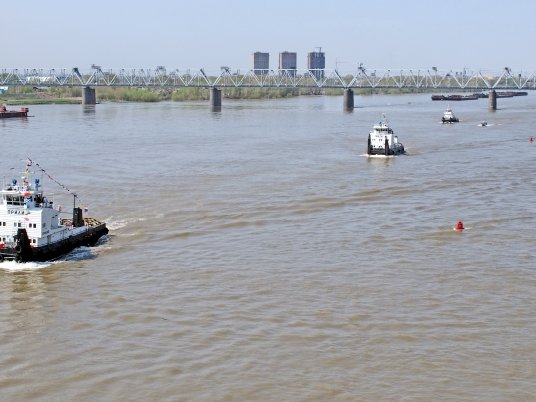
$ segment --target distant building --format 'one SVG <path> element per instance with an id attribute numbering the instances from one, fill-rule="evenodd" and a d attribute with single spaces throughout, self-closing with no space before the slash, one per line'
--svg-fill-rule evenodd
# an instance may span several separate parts
<path id="1" fill-rule="evenodd" d="M 315 79 L 320 79 L 324 78 L 325 60 L 325 53 L 321 51 L 320 47 L 318 52 L 308 52 L 307 64 L 309 71 L 317 78 Z"/>
<path id="2" fill-rule="evenodd" d="M 253 69 L 255 74 L 258 75 L 264 75 L 268 74 L 269 70 L 269 53 L 261 52 L 257 52 L 253 53 Z"/>
<path id="3" fill-rule="evenodd" d="M 297 52 L 292 52 L 286 51 L 279 53 L 279 66 L 280 74 L 285 73 L 294 76 L 296 75 L 297 65 Z"/>

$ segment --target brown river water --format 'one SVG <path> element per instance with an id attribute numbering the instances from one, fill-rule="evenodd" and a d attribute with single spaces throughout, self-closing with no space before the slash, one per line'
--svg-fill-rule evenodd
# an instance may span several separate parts
<path id="1" fill-rule="evenodd" d="M 8 401 L 536 401 L 536 229 L 535 180 L 536 144 L 527 140 L 536 134 L 536 96 L 529 96 L 498 100 L 499 111 L 488 112 L 486 100 L 451 103 L 460 124 L 440 125 L 446 102 L 431 102 L 430 95 L 358 96 L 354 113 L 343 113 L 341 97 L 303 97 L 283 100 L 235 101 L 224 99 L 222 113 L 211 113 L 207 103 L 101 104 L 91 109 L 80 106 L 30 106 L 30 118 L 0 120 L 3 153 L 0 170 L 7 181 L 23 168 L 28 155 L 57 180 L 78 194 L 92 217 L 107 221 L 111 234 L 94 248 L 81 248 L 55 263 L 0 263 L 0 400 Z M 367 134 L 384 113 L 409 154 L 392 158 L 366 158 Z M 43 179 L 43 185 L 68 207 L 72 201 L 57 185 Z M 451 228 L 461 218 L 468 229 L 460 233 Z"/>

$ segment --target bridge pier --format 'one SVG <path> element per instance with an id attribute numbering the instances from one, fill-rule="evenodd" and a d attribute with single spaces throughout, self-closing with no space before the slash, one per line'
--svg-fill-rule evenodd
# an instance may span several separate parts
<path id="1" fill-rule="evenodd" d="M 85 105 L 95 105 L 96 103 L 96 98 L 95 89 L 88 86 L 87 86 L 82 89 L 82 104 Z"/>
<path id="2" fill-rule="evenodd" d="M 494 90 L 490 90 L 489 93 L 488 109 L 493 111 L 497 110 L 497 100 L 496 91 Z"/>
<path id="3" fill-rule="evenodd" d="M 343 100 L 343 109 L 348 112 L 353 111 L 354 107 L 354 94 L 352 89 L 348 88 L 347 87 L 344 91 Z"/>
<path id="4" fill-rule="evenodd" d="M 213 111 L 221 111 L 222 102 L 221 99 L 221 90 L 217 88 L 213 87 L 212 87 L 208 90 L 210 91 L 209 98 L 211 109 Z"/>

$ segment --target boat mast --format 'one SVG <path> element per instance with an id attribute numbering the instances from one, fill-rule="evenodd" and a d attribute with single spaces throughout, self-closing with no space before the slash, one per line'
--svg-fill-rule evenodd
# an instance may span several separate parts
<path id="1" fill-rule="evenodd" d="M 66 186 L 59 182 L 55 179 L 42 168 L 37 162 L 33 161 L 28 157 L 27 168 L 28 173 L 29 171 L 29 166 L 35 165 L 44 174 L 51 180 L 69 193 L 73 195 L 73 209 L 76 208 L 76 204 L 77 194 L 73 192 L 68 188 Z"/>

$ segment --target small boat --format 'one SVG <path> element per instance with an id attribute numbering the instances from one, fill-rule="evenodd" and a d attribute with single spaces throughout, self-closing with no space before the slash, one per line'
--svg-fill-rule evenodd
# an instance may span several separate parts
<path id="1" fill-rule="evenodd" d="M 398 138 L 390 127 L 387 120 L 383 114 L 383 120 L 382 120 L 373 126 L 373 130 L 369 134 L 368 138 L 367 153 L 369 155 L 383 155 L 387 156 L 403 154 L 405 151 L 403 144 L 398 142 Z"/>
<path id="2" fill-rule="evenodd" d="M 484 127 L 488 125 L 487 121 L 482 121 L 479 125 L 479 126 Z"/>
<path id="3" fill-rule="evenodd" d="M 442 123 L 452 123 L 459 122 L 459 120 L 458 118 L 454 116 L 452 109 L 449 107 L 447 107 L 447 108 L 443 115 L 442 119 Z"/>
<path id="4" fill-rule="evenodd" d="M 12 110 L 7 110 L 7 107 L 4 105 L 0 107 L 0 118 L 9 118 L 24 117 L 28 117 L 29 108 L 25 107 L 21 107 L 20 111 Z"/>
<path id="5" fill-rule="evenodd" d="M 34 161 L 28 160 L 20 183 L 14 178 L 0 190 L 0 262 L 6 260 L 21 262 L 54 260 L 81 246 L 92 246 L 103 236 L 107 234 L 108 230 L 105 224 L 93 218 L 83 217 L 82 209 L 76 206 L 76 194 L 72 193 L 75 202 L 73 207 L 72 216 L 62 219 L 61 207 L 55 208 L 51 199 L 43 193 L 39 178 L 35 177 L 30 168 L 34 165 Z M 39 165 L 35 164 L 44 173 L 51 178 Z"/>

